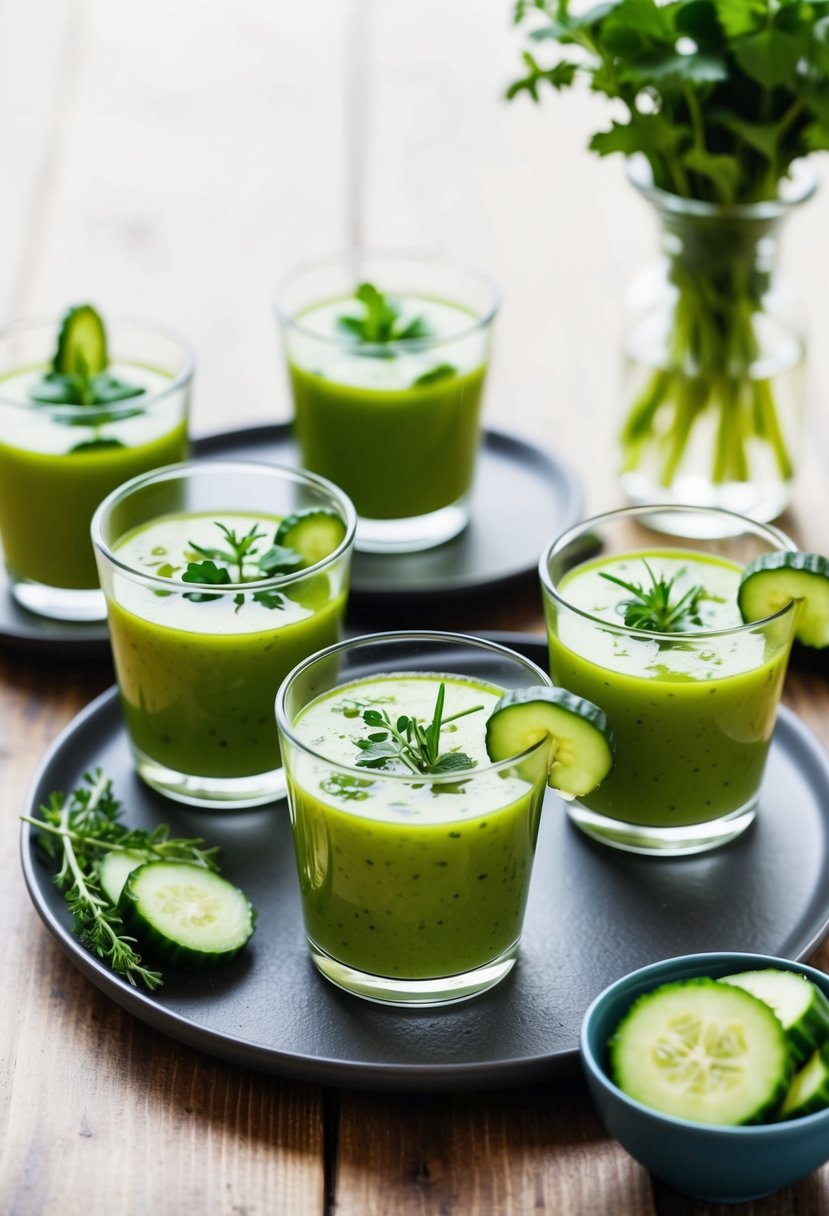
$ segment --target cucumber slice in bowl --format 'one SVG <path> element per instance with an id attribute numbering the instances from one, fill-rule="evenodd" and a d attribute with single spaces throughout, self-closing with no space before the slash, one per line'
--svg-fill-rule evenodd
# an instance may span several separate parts
<path id="1" fill-rule="evenodd" d="M 814 1051 L 805 1064 L 794 1076 L 777 1117 L 782 1121 L 797 1118 L 829 1108 L 829 1044 L 825 1044 L 822 1048 Z"/>
<path id="2" fill-rule="evenodd" d="M 108 365 L 107 336 L 102 318 L 91 305 L 85 304 L 68 309 L 62 318 L 52 370 L 63 375 L 96 375 L 104 371 Z"/>
<path id="3" fill-rule="evenodd" d="M 497 703 L 486 724 L 486 746 L 489 759 L 498 761 L 518 756 L 546 737 L 548 741 L 548 785 L 567 798 L 583 796 L 595 789 L 612 769 L 615 741 L 604 712 L 592 703 L 561 688 L 535 686 L 506 693 Z"/>
<path id="4" fill-rule="evenodd" d="M 290 515 L 283 520 L 278 528 L 274 539 L 276 544 L 292 549 L 301 556 L 305 567 L 314 565 L 336 550 L 346 535 L 346 525 L 342 518 L 335 512 L 324 509 L 315 509 Z"/>
<path id="5" fill-rule="evenodd" d="M 229 961 L 246 945 L 254 931 L 255 911 L 244 893 L 215 872 L 189 862 L 157 860 L 139 866 L 129 874 L 120 897 L 118 907 L 124 922 L 146 949 L 161 958 L 178 965 L 201 968 L 215 966 Z"/>
<path id="6" fill-rule="evenodd" d="M 793 1061 L 797 1067 L 818 1047 L 829 1040 L 829 999 L 808 979 L 800 973 L 772 968 L 764 968 L 732 974 L 720 978 L 719 982 L 742 988 L 767 1004 L 777 1016 L 788 1038 Z"/>
<path id="7" fill-rule="evenodd" d="M 761 555 L 748 563 L 743 572 L 738 592 L 738 605 L 744 622 L 758 621 L 775 614 L 793 600 L 799 604 L 794 636 L 801 644 L 814 648 L 829 647 L 829 559 L 818 554 L 802 552 L 778 551 Z"/>
<path id="8" fill-rule="evenodd" d="M 662 1113 L 698 1122 L 722 1125 L 738 1125 L 761 1122 L 772 1114 L 788 1092 L 791 1064 L 787 1040 L 781 1024 L 769 1006 L 741 988 L 705 977 L 669 982 L 638 998 L 618 1025 L 608 1044 L 611 1076 L 616 1085 L 630 1097 Z"/>

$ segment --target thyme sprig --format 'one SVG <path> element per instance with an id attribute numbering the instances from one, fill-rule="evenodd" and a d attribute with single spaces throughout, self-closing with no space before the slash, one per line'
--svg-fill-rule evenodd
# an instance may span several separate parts
<path id="1" fill-rule="evenodd" d="M 650 580 L 650 587 L 624 580 L 604 571 L 600 572 L 601 577 L 619 586 L 629 593 L 631 598 L 620 601 L 617 607 L 623 616 L 625 625 L 631 628 L 662 633 L 687 632 L 690 627 L 699 627 L 703 624 L 698 612 L 700 601 L 708 597 L 705 587 L 695 584 L 674 600 L 675 584 L 686 572 L 684 567 L 668 580 L 662 575 L 657 577 L 647 561 L 642 559 Z"/>
<path id="2" fill-rule="evenodd" d="M 440 683 L 431 722 L 426 726 L 412 715 L 401 714 L 393 721 L 385 709 L 366 709 L 362 714 L 363 723 L 375 729 L 366 739 L 355 740 L 359 753 L 356 766 L 380 770 L 396 760 L 413 773 L 430 774 L 453 773 L 473 768 L 477 762 L 465 753 L 458 751 L 441 751 L 440 738 L 442 729 L 450 723 L 483 709 L 483 705 L 477 705 L 444 717 L 445 685 Z"/>
<path id="3" fill-rule="evenodd" d="M 113 792 L 111 781 L 98 769 L 93 773 L 84 773 L 84 783 L 67 796 L 59 791 L 51 792 L 47 803 L 40 806 L 40 818 L 20 816 L 37 830 L 39 846 L 48 859 L 58 866 L 53 881 L 62 892 L 73 918 L 73 930 L 86 948 L 109 963 L 112 969 L 135 987 L 139 981 L 151 992 L 163 984 L 162 974 L 145 966 L 135 947 L 135 939 L 127 933 L 119 912 L 103 892 L 98 875 L 99 862 L 109 852 L 137 852 L 152 860 L 169 859 L 184 860 L 216 871 L 218 849 L 205 847 L 202 838 L 172 838 L 167 824 L 158 825 L 153 831 L 127 828 L 120 820 L 122 805 Z"/>

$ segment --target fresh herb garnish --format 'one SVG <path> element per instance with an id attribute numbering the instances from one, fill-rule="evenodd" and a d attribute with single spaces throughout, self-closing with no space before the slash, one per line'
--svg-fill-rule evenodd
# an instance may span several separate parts
<path id="1" fill-rule="evenodd" d="M 361 317 L 345 314 L 338 316 L 337 325 L 344 332 L 357 339 L 360 343 L 381 346 L 388 343 L 430 338 L 433 334 L 424 317 L 416 316 L 404 322 L 402 318 L 402 309 L 397 301 L 383 294 L 372 283 L 360 284 L 353 297 L 364 305 L 364 313 Z"/>
<path id="2" fill-rule="evenodd" d="M 445 686 L 442 682 L 438 690 L 432 722 L 426 727 L 415 716 L 399 715 L 393 722 L 386 710 L 367 709 L 362 714 L 363 723 L 375 729 L 366 739 L 354 740 L 360 753 L 356 760 L 356 766 L 374 769 L 384 768 L 390 761 L 398 761 L 414 773 L 435 774 L 456 772 L 473 768 L 477 762 L 464 753 L 456 751 L 440 752 L 440 731 L 449 723 L 483 709 L 482 705 L 474 706 L 444 718 Z"/>
<path id="3" fill-rule="evenodd" d="M 122 805 L 114 796 L 111 781 L 99 770 L 84 774 L 84 784 L 67 796 L 54 791 L 40 808 L 42 818 L 20 817 L 38 830 L 38 842 L 46 856 L 58 866 L 53 881 L 63 893 L 74 920 L 74 930 L 82 944 L 135 986 L 140 980 L 150 992 L 163 984 L 162 973 L 145 967 L 117 909 L 104 894 L 98 876 L 98 864 L 110 852 L 136 852 L 146 856 L 147 860 L 183 860 L 216 871 L 218 848 L 206 848 L 201 838 L 172 838 L 167 824 L 158 825 L 153 831 L 127 828 L 120 820 Z"/>
<path id="4" fill-rule="evenodd" d="M 101 410 L 94 407 L 109 406 L 146 394 L 145 387 L 119 379 L 108 370 L 108 359 L 106 331 L 100 315 L 89 305 L 81 305 L 68 309 L 62 320 L 50 369 L 29 388 L 29 397 L 35 405 L 54 406 L 66 405 L 86 407 L 81 414 L 54 412 L 53 420 L 66 425 L 99 427 L 112 421 L 143 414 L 142 407 L 123 410 Z M 88 450 L 79 444 L 72 451 Z"/>
<path id="5" fill-rule="evenodd" d="M 627 627 L 661 633 L 687 632 L 693 626 L 699 627 L 703 624 L 698 612 L 700 601 L 709 597 L 703 586 L 695 584 L 672 601 L 676 581 L 686 573 L 684 567 L 668 580 L 662 574 L 657 578 L 648 562 L 642 559 L 651 582 L 649 587 L 626 581 L 601 570 L 600 576 L 629 592 L 631 598 L 619 602 L 618 606 Z"/>
<path id="6" fill-rule="evenodd" d="M 256 523 L 242 536 L 219 521 L 213 521 L 226 542 L 226 547 L 208 547 L 189 540 L 190 549 L 204 560 L 190 561 L 181 576 L 183 582 L 212 586 L 261 581 L 280 573 L 290 573 L 303 564 L 303 557 L 292 549 L 273 542 L 263 553 L 259 552 L 258 543 L 268 538 Z M 253 593 L 252 599 L 270 609 L 283 607 L 284 597 L 272 589 Z M 195 602 L 207 602 L 220 597 L 207 592 L 185 592 L 185 597 Z M 239 592 L 233 599 L 238 609 L 244 602 L 244 593 Z"/>
<path id="7" fill-rule="evenodd" d="M 454 365 L 444 362 L 425 372 L 416 378 L 413 383 L 414 387 L 427 386 L 445 379 L 454 377 L 457 373 L 457 369 Z"/>

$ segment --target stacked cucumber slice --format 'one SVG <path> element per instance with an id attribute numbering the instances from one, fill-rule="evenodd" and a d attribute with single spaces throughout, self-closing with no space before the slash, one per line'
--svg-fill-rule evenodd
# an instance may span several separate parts
<path id="1" fill-rule="evenodd" d="M 764 554 L 747 563 L 742 574 L 738 595 L 738 604 L 743 620 L 749 622 L 762 620 L 780 611 L 793 601 L 797 604 L 796 638 L 803 645 L 814 648 L 829 647 L 829 559 L 817 554 L 804 552 L 777 551 Z"/>
<path id="2" fill-rule="evenodd" d="M 829 1108 L 829 998 L 802 973 L 767 967 L 718 978 L 702 977 L 665 984 L 635 1001 L 608 1042 L 611 1078 L 626 1094 L 660 1112 L 698 1122 L 723 1125 L 736 1125 L 787 1120 Z"/>

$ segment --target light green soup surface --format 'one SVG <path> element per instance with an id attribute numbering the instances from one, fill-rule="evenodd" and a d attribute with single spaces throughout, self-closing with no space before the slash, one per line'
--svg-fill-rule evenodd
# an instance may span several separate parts
<path id="1" fill-rule="evenodd" d="M 449 674 L 386 674 L 342 686 L 311 703 L 296 719 L 293 730 L 318 757 L 292 747 L 288 767 L 295 842 L 308 937 L 331 957 L 366 973 L 396 978 L 427 978 L 463 973 L 497 957 L 518 940 L 525 909 L 543 790 L 514 775 L 491 771 L 484 742 L 485 720 L 504 690 Z M 441 733 L 442 750 L 463 750 L 478 766 L 446 783 L 420 779 L 396 779 L 381 771 L 344 772 L 329 761 L 352 768 L 359 754 L 355 741 L 371 733 L 361 717 L 364 708 L 385 709 L 393 720 L 403 713 L 430 722 L 441 681 L 446 687 L 445 717 L 477 704 L 484 709 L 448 725 Z"/>
<path id="2" fill-rule="evenodd" d="M 755 797 L 760 785 L 792 639 L 786 623 L 773 630 L 759 628 L 711 634 L 743 625 L 736 601 L 742 567 L 715 556 L 680 550 L 655 549 L 587 562 L 564 577 L 558 590 L 564 600 L 600 622 L 547 605 L 551 673 L 555 682 L 603 707 L 617 736 L 614 770 L 597 790 L 581 800 L 590 809 L 619 820 L 651 826 L 682 826 L 714 819 L 737 810 Z M 707 595 L 699 604 L 700 625 L 667 638 L 626 632 L 619 604 L 630 595 L 600 575 L 605 572 L 632 583 L 650 586 L 645 560 L 657 577 L 675 578 L 673 600 L 694 585 L 703 585 Z"/>
<path id="3" fill-rule="evenodd" d="M 347 492 L 363 518 L 385 519 L 409 517 L 430 513 L 463 498 L 472 485 L 487 355 L 486 334 L 475 327 L 475 316 L 453 304 L 412 295 L 399 297 L 403 323 L 418 315 L 424 319 L 435 337 L 435 344 L 412 343 L 409 354 L 395 346 L 386 358 L 364 353 L 337 328 L 337 317 L 344 314 L 360 315 L 360 306 L 351 299 L 327 301 L 301 314 L 298 320 L 304 331 L 291 337 L 287 358 L 295 405 L 295 426 L 304 466 L 333 480 Z M 418 384 L 442 365 L 451 365 L 453 373 Z"/>
<path id="4" fill-rule="evenodd" d="M 254 599 L 254 591 L 243 592 L 244 602 L 237 604 L 235 591 L 196 603 L 180 577 L 189 560 L 201 560 L 190 542 L 209 547 L 222 546 L 216 520 L 241 534 L 257 523 L 268 536 L 263 549 L 269 547 L 280 518 L 224 512 L 206 515 L 176 514 L 160 518 L 126 535 L 114 548 L 115 555 L 130 567 L 169 579 L 169 593 L 116 572 L 108 599 L 110 635 L 126 721 L 133 742 L 145 755 L 179 772 L 210 777 L 240 777 L 270 771 L 281 764 L 273 707 L 277 688 L 290 669 L 309 654 L 338 640 L 346 599 L 345 584 L 336 570 L 312 574 L 286 584 L 274 608 Z"/>

